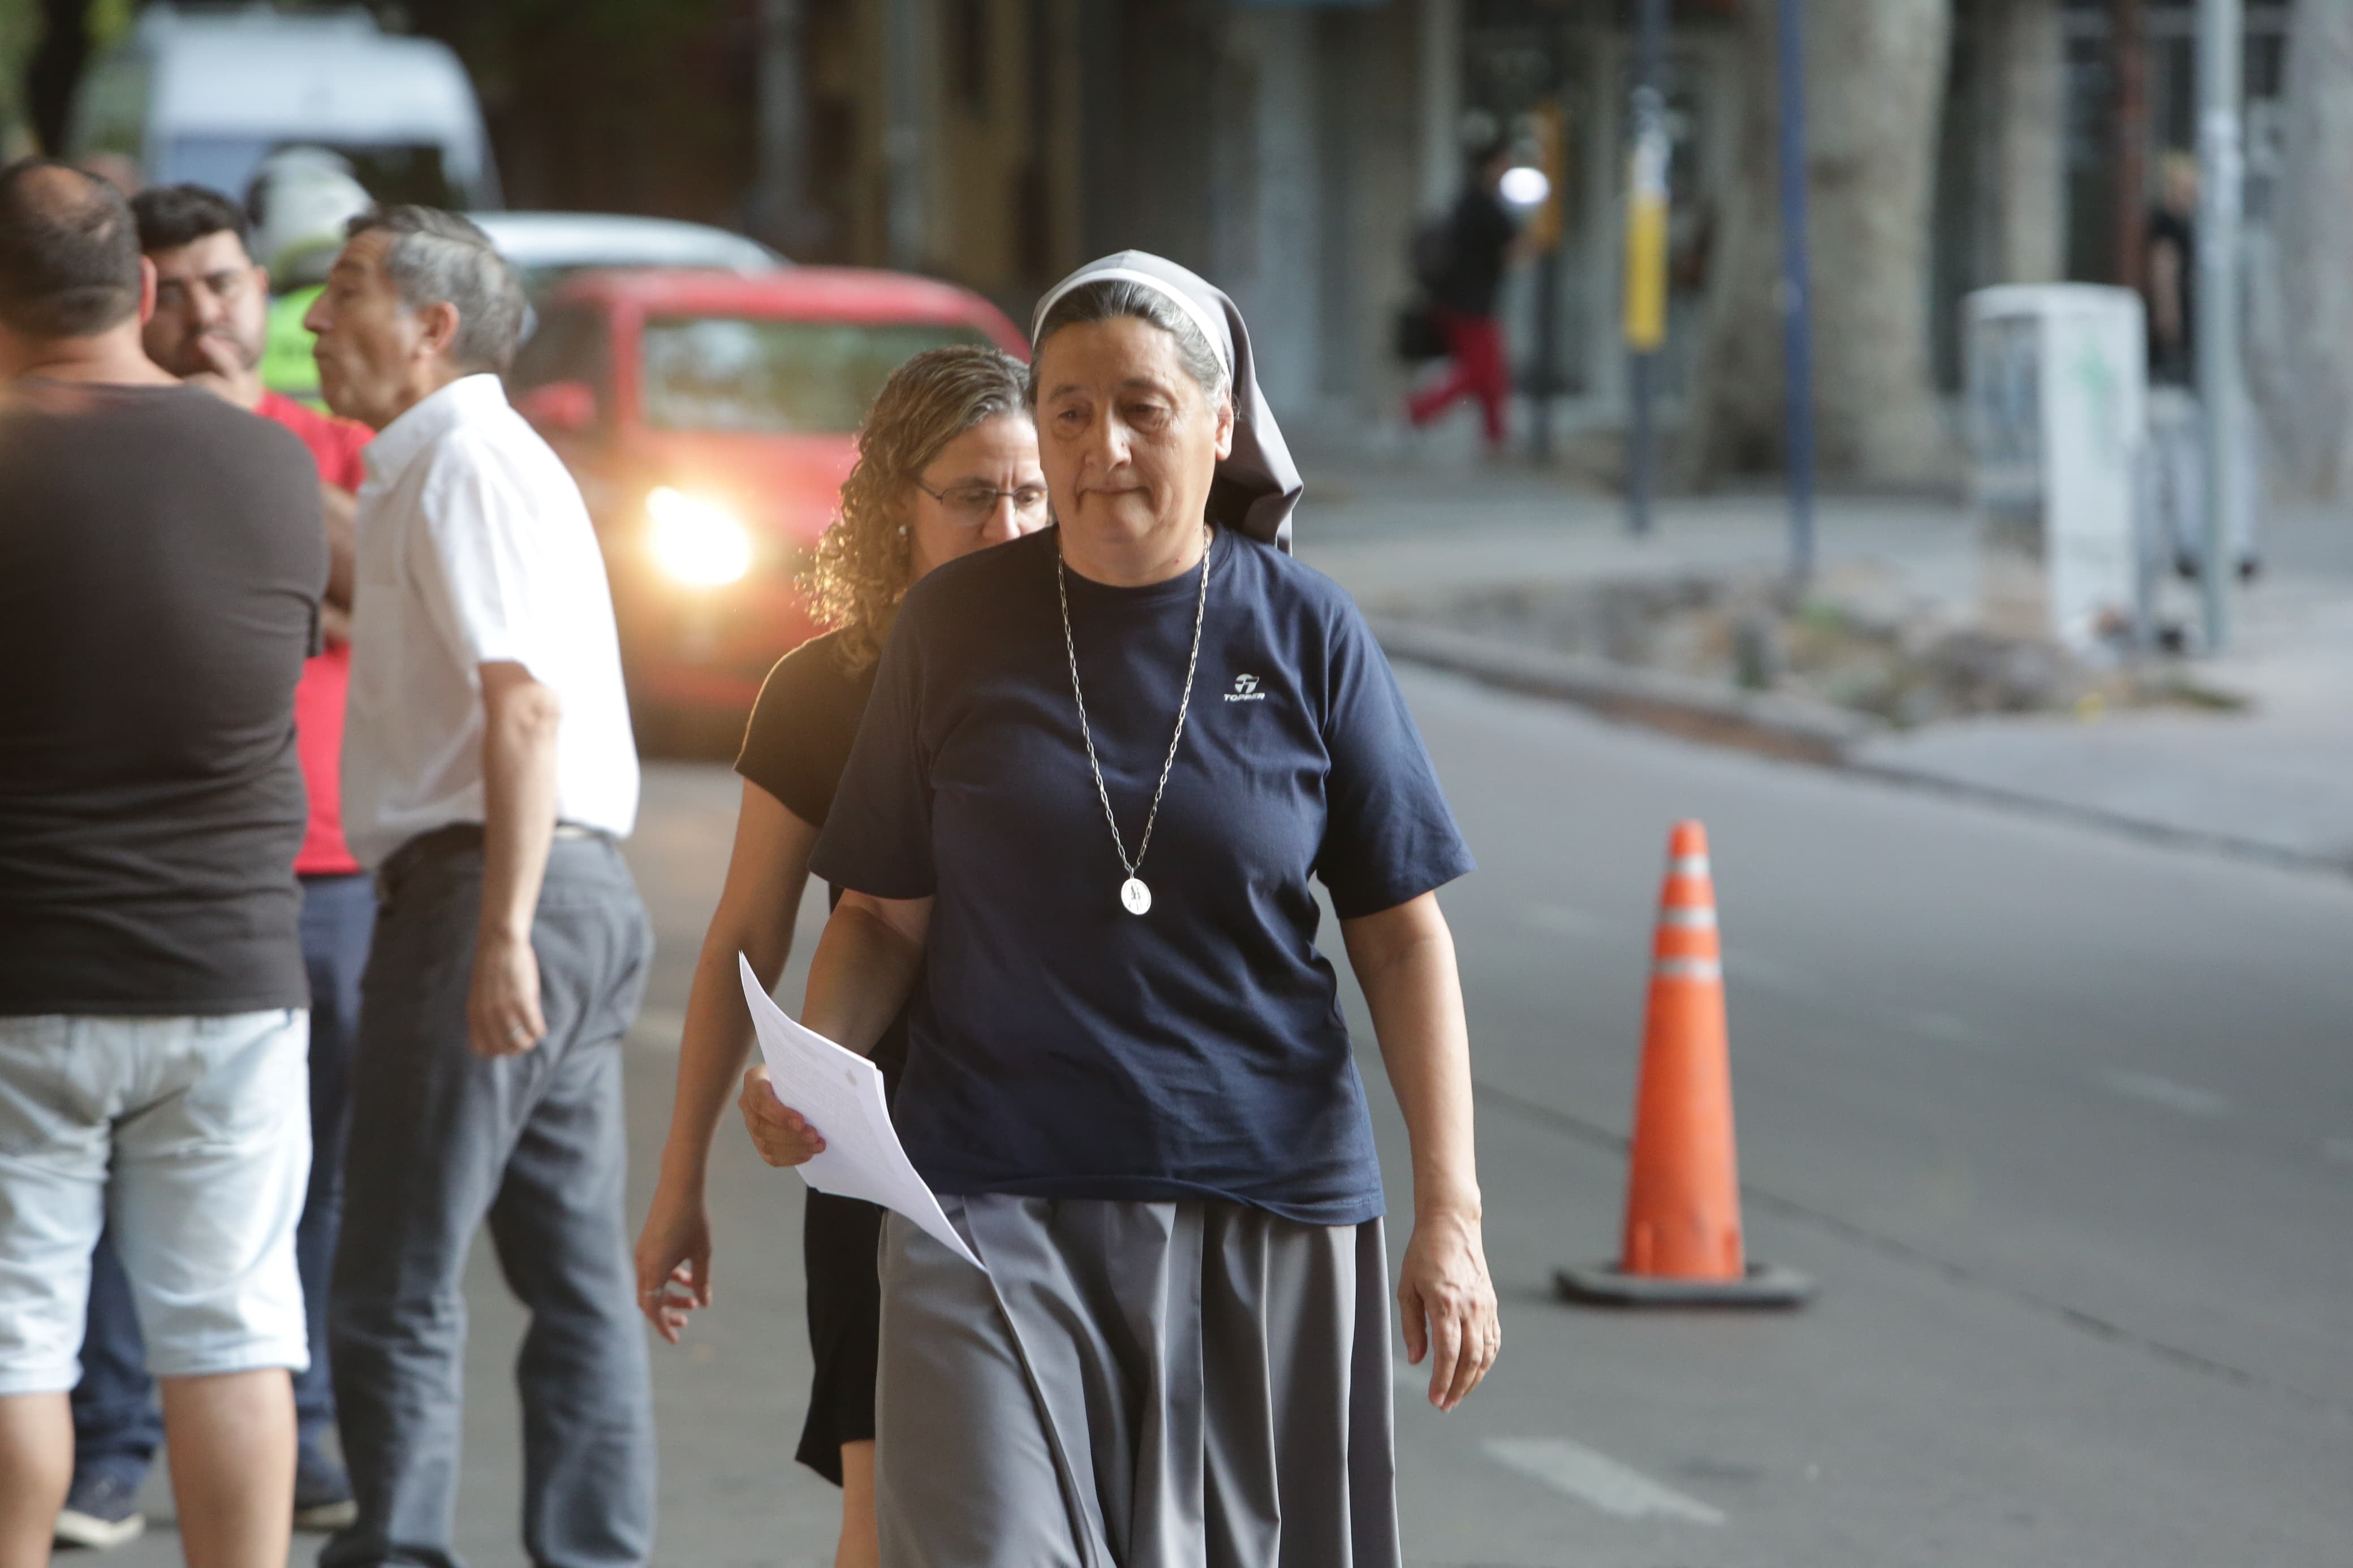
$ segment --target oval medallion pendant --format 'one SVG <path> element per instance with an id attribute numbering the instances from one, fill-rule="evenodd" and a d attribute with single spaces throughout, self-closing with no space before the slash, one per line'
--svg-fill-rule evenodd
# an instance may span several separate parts
<path id="1" fill-rule="evenodd" d="M 1121 901 L 1130 913 L 1140 916 L 1147 912 L 1151 907 L 1152 896 L 1148 888 L 1140 879 L 1131 876 L 1123 885 L 1120 890 Z"/>

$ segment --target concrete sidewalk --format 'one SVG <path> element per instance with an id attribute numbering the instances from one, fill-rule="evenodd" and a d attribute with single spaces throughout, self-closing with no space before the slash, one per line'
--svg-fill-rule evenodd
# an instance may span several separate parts
<path id="1" fill-rule="evenodd" d="M 2154 710 L 2075 717 L 1982 717 L 1870 734 L 1841 749 L 1845 765 L 1895 779 L 2300 866 L 2353 869 L 2353 518 L 2304 510 L 2266 521 L 2263 578 L 2234 595 L 2231 652 L 2193 665 L 2199 686 L 2242 700 L 2242 711 Z M 1436 593 L 1510 584 L 1570 583 L 1706 570 L 1773 569 L 1787 561 L 1787 508 L 1778 495 L 1712 496 L 1663 501 L 1649 538 L 1629 537 L 1619 498 L 1576 490 L 1553 475 L 1525 468 L 1420 468 L 1311 462 L 1299 525 L 1303 557 L 1344 583 L 1376 616 Z M 1820 507 L 1817 557 L 1824 570 L 1859 563 L 1877 568 L 1908 604 L 1965 619 L 1978 591 L 1978 533 L 1965 508 L 1948 500 L 1829 498 Z M 2166 584 L 2166 607 L 2195 625 L 2195 601 L 2188 584 Z"/>

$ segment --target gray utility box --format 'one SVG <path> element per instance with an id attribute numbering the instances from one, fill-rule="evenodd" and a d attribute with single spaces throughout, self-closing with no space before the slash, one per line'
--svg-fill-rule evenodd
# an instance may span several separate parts
<path id="1" fill-rule="evenodd" d="M 2094 285 L 2002 286 L 1973 292 L 1965 301 L 1966 423 L 1972 503 L 1983 527 L 1981 614 L 1989 632 L 2052 640 L 2082 651 L 2130 635 L 2138 615 L 2140 577 L 2135 512 L 2147 425 L 2145 315 L 2140 297 L 2129 289 Z"/>

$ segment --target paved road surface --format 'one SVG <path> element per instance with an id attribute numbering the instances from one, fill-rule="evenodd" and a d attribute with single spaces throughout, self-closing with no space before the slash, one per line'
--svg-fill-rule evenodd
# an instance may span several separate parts
<path id="1" fill-rule="evenodd" d="M 1922 794 L 1691 746 L 1441 678 L 1407 673 L 1407 688 L 1485 869 L 1449 895 L 1472 1010 L 1491 1254 L 1505 1301 L 1506 1351 L 1495 1378 L 1459 1414 L 1440 1416 L 1400 1375 L 1401 1489 L 1414 1563 L 1523 1568 L 2344 1565 L 2353 1550 L 2353 883 L 2135 843 Z M 1709 823 L 1724 911 L 1751 1250 L 1820 1277 L 1820 1304 L 1789 1318 L 1627 1317 L 1573 1310 L 1548 1298 L 1550 1269 L 1612 1250 L 1651 910 L 1668 821 L 1687 813 Z M 715 1175 L 719 1305 L 679 1352 L 657 1347 L 665 1563 L 796 1565 L 828 1560 L 834 1494 L 790 1464 L 806 1375 L 797 1255 L 799 1186 L 727 1138 Z M 667 1110 L 676 1012 L 725 855 L 736 784 L 719 764 L 664 763 L 650 770 L 645 823 L 631 848 L 664 944 L 649 1016 L 629 1047 L 638 1194 L 648 1185 Z M 476 1258 L 462 1544 L 476 1565 L 516 1564 L 512 1358 L 518 1323 L 486 1256 Z M 1385 1090 L 1373 1096 L 1398 1207 L 1403 1140 Z M 126 1565 L 172 1561 L 168 1533 L 118 1554 Z"/>

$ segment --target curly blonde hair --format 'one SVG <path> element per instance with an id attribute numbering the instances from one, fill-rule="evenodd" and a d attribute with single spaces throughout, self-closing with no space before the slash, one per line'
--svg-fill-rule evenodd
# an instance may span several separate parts
<path id="1" fill-rule="evenodd" d="M 1027 414 L 1023 364 L 992 345 L 958 345 L 925 351 L 906 362 L 884 383 L 860 431 L 856 463 L 840 488 L 838 515 L 820 539 L 802 583 L 819 624 L 841 629 L 841 654 L 850 669 L 862 668 L 878 658 L 900 599 L 910 582 L 911 542 L 905 524 L 905 502 L 915 478 L 956 437 L 993 417 Z"/>

